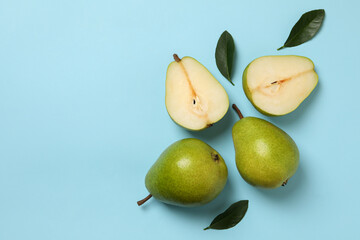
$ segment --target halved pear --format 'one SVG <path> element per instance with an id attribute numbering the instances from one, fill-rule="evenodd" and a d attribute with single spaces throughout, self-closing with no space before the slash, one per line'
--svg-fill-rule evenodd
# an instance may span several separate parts
<path id="1" fill-rule="evenodd" d="M 181 60 L 175 53 L 174 55 L 175 61 L 168 66 L 166 78 L 166 86 L 165 105 L 170 116 L 176 123 L 185 128 L 192 130 L 200 130 L 210 126 L 221 119 L 226 113 L 229 107 L 229 101 L 228 96 L 225 90 L 222 86 L 204 66 L 192 57 L 185 57 Z"/>
<path id="2" fill-rule="evenodd" d="M 312 91 L 316 86 L 318 82 L 318 76 L 314 69 L 314 64 L 310 59 L 305 57 L 292 55 L 287 55 L 285 56 L 265 56 L 256 59 L 249 64 L 244 71 L 243 76 L 243 88 L 247 97 L 254 106 L 257 109 L 264 114 L 276 116 L 287 114 L 295 110 Z"/>

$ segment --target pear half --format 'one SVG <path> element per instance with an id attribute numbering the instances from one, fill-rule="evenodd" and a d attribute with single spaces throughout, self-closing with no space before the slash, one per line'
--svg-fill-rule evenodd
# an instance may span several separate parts
<path id="1" fill-rule="evenodd" d="M 201 130 L 210 126 L 221 119 L 226 113 L 229 107 L 229 101 L 228 96 L 225 90 L 222 86 L 204 66 L 192 57 L 185 57 L 181 59 L 175 54 L 174 55 L 175 61 L 168 66 L 166 78 L 166 86 L 165 105 L 170 116 L 176 123 L 185 128 L 192 130 Z"/>
<path id="2" fill-rule="evenodd" d="M 318 82 L 318 76 L 314 69 L 314 64 L 310 59 L 305 57 L 292 55 L 288 55 L 284 56 L 265 56 L 256 59 L 249 64 L 244 71 L 243 76 L 243 88 L 247 97 L 257 110 L 258 109 L 262 114 L 277 116 L 287 114 L 293 111 L 303 102 L 316 86 Z"/>

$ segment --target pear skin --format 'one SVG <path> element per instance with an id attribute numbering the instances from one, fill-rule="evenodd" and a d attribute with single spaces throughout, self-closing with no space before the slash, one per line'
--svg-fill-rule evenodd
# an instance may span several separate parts
<path id="1" fill-rule="evenodd" d="M 192 138 L 188 138 L 176 142 L 169 146 L 160 156 L 148 172 L 145 179 L 145 184 L 151 196 L 165 203 L 180 206 L 190 207 L 203 205 L 211 201 L 217 197 L 223 189 L 226 183 L 228 173 L 226 165 L 220 154 L 211 147 L 200 140 Z M 139 206 L 144 202 L 140 201 Z"/>
<path id="2" fill-rule="evenodd" d="M 265 188 L 276 188 L 286 184 L 288 180 L 295 174 L 299 164 L 299 151 L 296 144 L 290 136 L 282 130 L 269 122 L 255 117 L 243 117 L 241 115 L 240 120 L 233 126 L 232 135 L 234 143 L 236 157 L 236 165 L 239 172 L 245 181 L 254 186 Z M 232 106 L 241 114 L 236 105 Z"/>

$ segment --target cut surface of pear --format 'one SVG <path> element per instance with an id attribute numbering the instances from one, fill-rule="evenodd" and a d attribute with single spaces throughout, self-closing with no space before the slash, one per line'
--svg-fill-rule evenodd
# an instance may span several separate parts
<path id="1" fill-rule="evenodd" d="M 226 183 L 228 173 L 226 165 L 223 159 L 219 153 L 207 144 L 200 140 L 192 138 L 188 138 L 176 142 L 169 146 L 160 156 L 148 172 L 145 179 L 145 185 L 151 195 L 155 198 L 163 202 L 174 205 L 191 207 L 205 204 L 211 201 L 218 196 L 223 189 Z"/>
<path id="2" fill-rule="evenodd" d="M 314 69 L 314 64 L 310 59 L 305 57 L 292 55 L 287 55 L 285 56 L 265 56 L 256 59 L 249 64 L 244 71 L 243 76 L 243 85 L 244 91 L 247 97 L 256 108 L 261 112 L 267 115 L 284 115 L 293 111 L 303 102 L 316 86 L 318 82 L 318 76 Z"/>
<path id="3" fill-rule="evenodd" d="M 179 59 L 175 53 L 174 55 L 175 61 L 170 64 L 167 70 L 166 81 L 166 89 L 165 104 L 170 117 L 179 125 L 191 130 L 200 130 L 210 126 L 221 119 L 226 113 L 229 107 L 229 101 L 227 93 L 223 87 L 204 66 L 192 57 L 186 57 Z"/>

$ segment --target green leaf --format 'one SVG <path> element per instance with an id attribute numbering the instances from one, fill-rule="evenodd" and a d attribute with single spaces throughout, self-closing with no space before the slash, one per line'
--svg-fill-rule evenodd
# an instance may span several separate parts
<path id="1" fill-rule="evenodd" d="M 235 48 L 234 41 L 230 33 L 226 31 L 224 31 L 220 37 L 217 44 L 215 55 L 216 63 L 219 70 L 224 77 L 229 80 L 232 85 L 234 85 L 231 79 L 231 75 Z"/>
<path id="2" fill-rule="evenodd" d="M 286 41 L 283 46 L 277 49 L 278 50 L 282 49 L 286 47 L 292 47 L 297 46 L 308 41 L 314 37 L 316 35 L 320 28 L 323 22 L 324 16 L 325 18 L 325 13 L 324 9 L 320 9 L 318 10 L 314 10 L 304 13 L 292 29 L 287 40 Z"/>
<path id="3" fill-rule="evenodd" d="M 204 229 L 204 230 L 211 229 L 216 229 L 218 230 L 231 228 L 238 224 L 243 218 L 245 215 L 247 211 L 248 207 L 248 200 L 241 200 L 231 205 L 227 210 L 220 214 L 213 220 L 209 226 Z"/>

